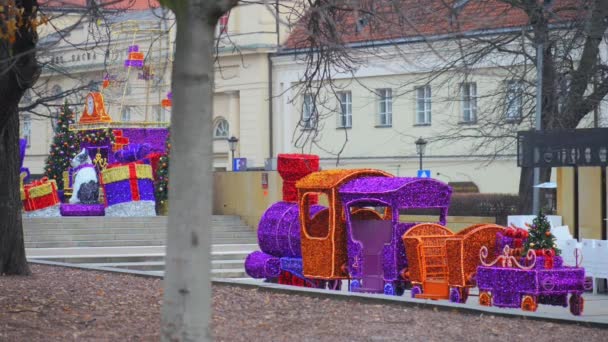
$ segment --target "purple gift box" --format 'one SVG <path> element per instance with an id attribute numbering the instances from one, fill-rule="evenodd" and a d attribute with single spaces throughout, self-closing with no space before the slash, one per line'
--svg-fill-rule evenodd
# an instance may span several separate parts
<path id="1" fill-rule="evenodd" d="M 152 174 L 152 169 L 150 165 L 132 163 L 127 165 L 111 167 L 103 171 L 102 170 L 103 187 L 105 195 L 106 206 L 110 206 L 121 203 L 136 201 L 155 201 L 154 190 L 154 184 Z"/>

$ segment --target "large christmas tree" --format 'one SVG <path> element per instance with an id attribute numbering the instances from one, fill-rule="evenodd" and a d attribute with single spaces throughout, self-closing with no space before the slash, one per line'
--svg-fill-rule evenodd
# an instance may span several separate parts
<path id="1" fill-rule="evenodd" d="M 156 200 L 159 207 L 164 206 L 168 198 L 169 174 L 169 166 L 170 150 L 171 146 L 170 141 L 170 135 L 168 133 L 166 143 L 166 154 L 160 157 L 156 174 L 155 190 Z"/>
<path id="2" fill-rule="evenodd" d="M 561 251 L 557 247 L 555 240 L 556 240 L 555 236 L 551 233 L 550 228 L 550 224 L 547 219 L 545 215 L 541 211 L 537 217 L 533 220 L 533 224 L 529 228 L 529 235 L 526 246 L 525 253 L 526 253 L 531 249 L 537 251 L 543 250 L 546 251 L 551 251 L 552 249 L 554 255 L 559 255 Z"/>
<path id="3" fill-rule="evenodd" d="M 69 107 L 66 100 L 57 121 L 53 142 L 51 145 L 49 154 L 46 160 L 45 172 L 45 176 L 56 181 L 59 189 L 64 189 L 63 178 L 63 172 L 67 170 L 70 165 L 71 159 L 79 152 L 80 148 L 79 140 L 76 133 L 69 130 L 70 124 L 74 124 L 74 113 Z"/>

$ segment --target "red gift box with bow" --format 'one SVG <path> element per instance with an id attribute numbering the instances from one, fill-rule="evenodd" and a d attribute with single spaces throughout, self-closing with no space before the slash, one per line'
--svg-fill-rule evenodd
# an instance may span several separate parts
<path id="1" fill-rule="evenodd" d="M 22 202 L 25 211 L 32 211 L 46 208 L 60 203 L 58 195 L 56 181 L 54 180 L 50 180 L 46 177 L 43 178 L 30 183 L 26 185 L 24 185 Z"/>

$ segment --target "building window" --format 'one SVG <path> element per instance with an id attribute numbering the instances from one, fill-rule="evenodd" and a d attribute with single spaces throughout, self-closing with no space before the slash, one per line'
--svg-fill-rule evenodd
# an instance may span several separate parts
<path id="1" fill-rule="evenodd" d="M 378 97 L 378 118 L 377 125 L 380 126 L 388 126 L 388 127 L 392 126 L 392 89 L 377 89 Z"/>
<path id="2" fill-rule="evenodd" d="M 122 110 L 121 117 L 121 121 L 124 122 L 129 122 L 131 119 L 131 107 L 129 106 L 124 106 Z"/>
<path id="3" fill-rule="evenodd" d="M 317 110 L 316 106 L 314 102 L 313 95 L 309 94 L 305 94 L 303 101 L 303 109 L 302 113 L 301 126 L 305 129 L 311 129 L 315 127 L 315 122 L 318 116 L 317 114 Z"/>
<path id="4" fill-rule="evenodd" d="M 223 34 L 228 32 L 228 25 L 230 12 L 227 12 L 219 18 L 217 26 L 218 28 L 218 34 Z"/>
<path id="5" fill-rule="evenodd" d="M 31 144 L 31 134 L 32 126 L 31 115 L 29 114 L 24 114 L 22 117 L 22 132 L 21 136 L 26 139 L 28 148 Z"/>
<path id="6" fill-rule="evenodd" d="M 155 115 L 155 120 L 158 122 L 164 122 L 165 120 L 165 115 L 164 111 L 161 107 L 161 106 L 156 105 L 152 107 L 153 114 Z"/>
<path id="7" fill-rule="evenodd" d="M 226 119 L 222 118 L 219 118 L 216 122 L 214 129 L 214 132 L 213 137 L 216 139 L 227 139 L 229 136 L 229 123 Z"/>
<path id="8" fill-rule="evenodd" d="M 418 87 L 415 89 L 416 97 L 416 118 L 415 123 L 418 125 L 431 125 L 431 89 L 430 84 L 422 87 Z"/>
<path id="9" fill-rule="evenodd" d="M 475 123 L 477 119 L 477 92 L 476 83 L 462 83 L 460 86 L 461 97 L 462 117 L 462 123 Z"/>
<path id="10" fill-rule="evenodd" d="M 340 106 L 340 110 L 338 118 L 338 128 L 352 128 L 352 94 L 349 90 L 344 92 L 338 92 L 337 94 L 339 101 Z"/>
<path id="11" fill-rule="evenodd" d="M 99 91 L 99 87 L 97 82 L 93 80 L 91 80 L 88 84 L 89 91 L 93 91 L 94 92 Z"/>
<path id="12" fill-rule="evenodd" d="M 53 98 L 53 101 L 57 102 L 55 103 L 61 102 L 62 97 L 63 93 L 63 90 L 61 86 L 57 84 L 56 84 L 52 87 L 51 92 L 51 94 Z"/>
<path id="13" fill-rule="evenodd" d="M 355 29 L 356 33 L 358 33 L 362 32 L 369 23 L 370 15 L 365 13 L 359 13 L 359 18 L 357 19 Z"/>
<path id="14" fill-rule="evenodd" d="M 31 89 L 27 89 L 24 94 L 22 99 L 24 103 L 31 103 L 32 101 L 32 91 Z"/>
<path id="15" fill-rule="evenodd" d="M 523 97 L 523 87 L 521 82 L 517 81 L 510 81 L 507 83 L 506 102 L 506 111 L 505 115 L 507 120 L 512 121 L 518 120 L 522 117 Z"/>

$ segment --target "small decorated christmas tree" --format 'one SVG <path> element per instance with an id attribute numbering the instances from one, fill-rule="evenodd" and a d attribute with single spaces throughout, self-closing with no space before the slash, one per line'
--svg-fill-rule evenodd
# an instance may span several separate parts
<path id="1" fill-rule="evenodd" d="M 67 170 L 70 164 L 71 159 L 79 152 L 80 148 L 79 140 L 77 134 L 69 130 L 70 124 L 74 124 L 74 114 L 66 102 L 58 118 L 55 133 L 45 165 L 45 176 L 52 180 L 56 180 L 59 189 L 64 189 L 63 178 L 63 172 Z"/>
<path id="2" fill-rule="evenodd" d="M 553 254 L 550 256 L 559 255 L 561 252 L 555 243 L 556 237 L 550 232 L 550 225 L 546 217 L 541 211 L 537 217 L 533 220 L 533 224 L 529 228 L 529 235 L 525 251 L 526 254 L 531 248 L 538 255 L 548 256 L 548 254 Z"/>
<path id="3" fill-rule="evenodd" d="M 156 177 L 155 192 L 157 204 L 160 212 L 166 209 L 168 198 L 169 174 L 169 169 L 170 147 L 171 147 L 170 140 L 170 134 L 168 134 L 166 142 L 166 154 L 160 157 L 158 165 Z"/>

